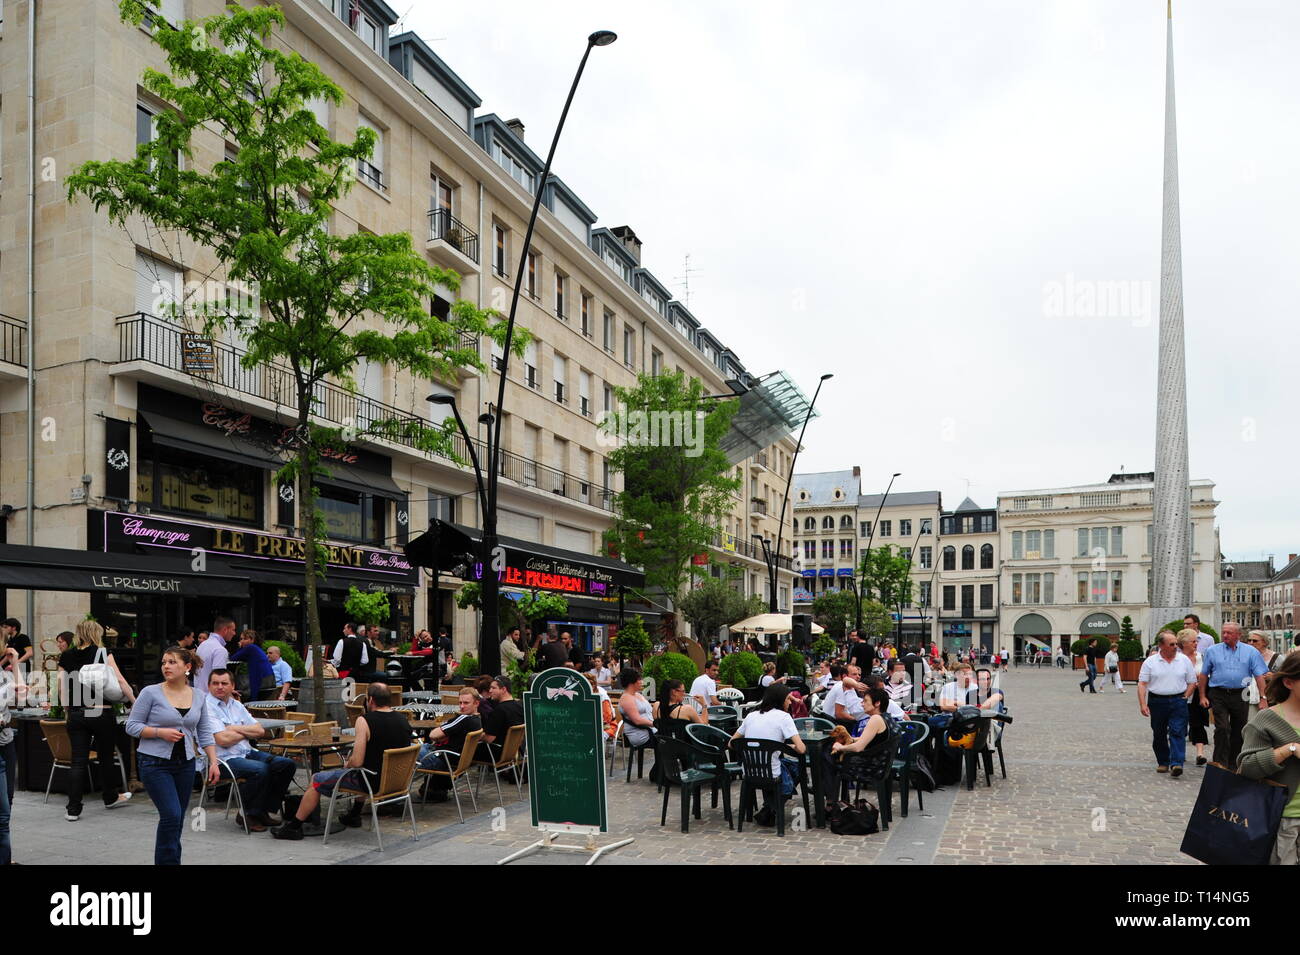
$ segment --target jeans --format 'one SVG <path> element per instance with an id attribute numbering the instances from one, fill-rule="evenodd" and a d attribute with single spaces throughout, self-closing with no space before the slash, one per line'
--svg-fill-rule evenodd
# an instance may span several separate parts
<path id="1" fill-rule="evenodd" d="M 194 787 L 195 759 L 174 760 L 161 758 L 144 753 L 137 753 L 137 764 L 140 778 L 161 817 L 157 826 L 154 865 L 181 865 L 181 836 L 185 822 L 186 811 Z"/>
<path id="2" fill-rule="evenodd" d="M 1242 688 L 1208 687 L 1208 697 L 1210 701 L 1215 723 L 1213 760 L 1235 772 L 1242 745 L 1242 734 L 1249 715 L 1248 705 L 1243 697 Z"/>
<path id="3" fill-rule="evenodd" d="M 117 737 L 117 723 L 111 707 L 101 707 L 96 715 L 90 715 L 82 708 L 69 708 L 67 728 L 71 743 L 72 759 L 68 792 L 67 813 L 78 816 L 83 809 L 82 798 L 86 782 L 89 754 L 92 749 L 96 752 L 103 801 L 106 806 L 113 804 L 118 798 L 120 777 L 113 761 Z"/>
<path id="4" fill-rule="evenodd" d="M 6 781 L 13 778 L 12 774 L 7 771 L 7 764 L 4 756 L 0 754 L 0 865 L 8 865 L 11 861 L 10 820 L 11 810 L 11 804 Z"/>
<path id="5" fill-rule="evenodd" d="M 1153 736 L 1152 746 L 1159 766 L 1182 766 L 1185 759 L 1185 739 L 1188 721 L 1188 703 L 1182 696 L 1163 697 L 1152 694 L 1147 697 Z"/>
<path id="6" fill-rule="evenodd" d="M 237 776 L 245 777 L 246 781 L 242 786 L 241 795 L 244 811 L 250 815 L 262 815 L 281 812 L 285 794 L 296 773 L 297 765 L 294 760 L 251 749 L 245 756 L 229 759 L 225 761 Z"/>
<path id="7" fill-rule="evenodd" d="M 16 740 L 12 739 L 8 743 L 0 744 L 0 757 L 8 766 L 6 789 L 6 796 L 12 806 L 15 790 L 17 763 L 17 753 Z"/>
<path id="8" fill-rule="evenodd" d="M 1094 662 L 1089 661 L 1086 666 L 1087 678 L 1079 684 L 1081 688 L 1086 685 L 1092 693 L 1096 693 L 1097 691 L 1094 685 L 1094 681 L 1097 675 L 1097 670 Z"/>

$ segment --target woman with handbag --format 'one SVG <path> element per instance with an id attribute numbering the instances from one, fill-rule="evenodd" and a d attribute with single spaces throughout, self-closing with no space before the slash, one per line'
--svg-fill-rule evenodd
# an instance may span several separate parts
<path id="1" fill-rule="evenodd" d="M 97 753 L 100 783 L 105 807 L 110 809 L 122 807 L 131 799 L 131 792 L 120 793 L 117 787 L 120 778 L 114 765 L 117 735 L 117 725 L 112 703 L 122 701 L 133 704 L 136 696 L 120 671 L 112 653 L 103 646 L 104 628 L 95 620 L 84 620 L 77 624 L 72 648 L 60 654 L 58 668 L 60 679 L 60 701 L 66 707 L 67 729 L 72 749 L 72 767 L 68 777 L 68 798 L 65 817 L 70 822 L 78 821 L 83 808 L 82 797 L 87 776 L 87 762 L 92 749 Z"/>
<path id="2" fill-rule="evenodd" d="M 1267 688 L 1268 707 L 1259 711 L 1244 729 L 1242 750 L 1238 764 L 1238 773 L 1252 779 L 1269 779 L 1287 786 L 1288 800 L 1283 810 L 1272 858 L 1273 865 L 1300 865 L 1300 653 L 1292 653 L 1280 664 Z"/>
<path id="3" fill-rule="evenodd" d="M 173 645 L 163 652 L 161 667 L 164 682 L 144 687 L 127 720 L 127 732 L 140 740 L 137 755 L 140 778 L 159 813 L 154 856 L 154 865 L 179 865 L 181 861 L 181 836 L 195 777 L 195 761 L 200 749 L 206 754 L 208 783 L 215 786 L 220 776 L 214 733 L 223 729 L 207 712 L 207 693 L 189 684 L 190 674 L 199 671 L 202 662 L 196 653 Z"/>

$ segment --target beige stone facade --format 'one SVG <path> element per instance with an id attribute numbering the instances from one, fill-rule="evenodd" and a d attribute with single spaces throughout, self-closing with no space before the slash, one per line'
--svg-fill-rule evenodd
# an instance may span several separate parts
<path id="1" fill-rule="evenodd" d="M 67 202 L 62 179 L 81 162 L 131 156 L 143 111 L 165 109 L 138 86 L 142 70 L 166 65 L 145 31 L 120 23 L 116 4 L 42 0 L 37 28 L 35 312 L 26 327 L 25 4 L 8 4 L 0 57 L 0 313 L 13 317 L 5 336 L 34 335 L 37 427 L 35 536 L 37 545 L 85 550 L 90 512 L 141 508 L 106 498 L 105 418 L 138 423 L 140 395 L 148 388 L 221 405 L 280 424 L 293 420 L 273 373 L 219 361 L 215 372 L 197 376 L 183 370 L 177 346 L 182 329 L 141 297 L 168 284 L 190 287 L 221 278 L 204 249 L 143 227 L 116 228 L 84 201 Z M 640 265 L 640 244 L 630 230 L 601 230 L 564 184 L 552 176 L 537 227 L 518 319 L 537 339 L 524 359 L 511 358 L 506 390 L 503 447 L 511 456 L 500 487 L 501 534 L 567 550 L 599 555 L 616 479 L 606 470 L 607 438 L 596 424 L 612 388 L 634 386 L 637 373 L 681 369 L 712 394 L 727 393 L 726 379 L 752 379 L 737 359 Z M 384 4 L 361 3 L 363 17 L 351 27 L 328 1 L 283 0 L 287 24 L 273 41 L 317 63 L 345 92 L 344 102 L 320 116 L 334 139 L 351 140 L 362 123 L 377 130 L 381 144 L 350 193 L 337 204 L 331 227 L 335 231 L 409 232 L 430 261 L 461 272 L 461 297 L 504 310 L 508 304 L 531 202 L 517 163 L 538 161 L 523 143 L 521 127 L 474 115 L 478 101 L 458 77 L 440 79 L 413 36 L 390 37 Z M 407 500 L 385 502 L 381 537 L 358 542 L 392 550 L 448 507 L 459 524 L 479 525 L 471 470 L 391 441 L 368 440 L 361 447 L 391 462 L 391 478 Z M 326 423 L 343 426 L 369 408 L 440 422 L 425 399 L 431 389 L 453 393 L 470 428 L 498 390 L 491 348 L 478 345 L 488 371 L 433 383 L 377 366 L 357 369 L 356 395 L 321 413 Z M 791 437 L 736 465 L 744 485 L 714 555 L 742 567 L 745 592 L 766 593 L 765 570 L 749 536 L 777 537 L 777 513 L 795 445 Z M 9 348 L 0 357 L 0 502 L 16 507 L 5 528 L 10 544 L 26 540 L 26 406 L 22 368 Z M 67 628 L 92 609 L 88 594 L 38 592 L 29 632 L 40 638 Z M 459 579 L 442 578 L 440 620 L 453 625 L 458 654 L 475 644 L 475 619 L 450 603 Z M 258 478 L 262 533 L 291 535 L 292 527 L 278 524 L 271 472 Z M 228 145 L 211 130 L 192 142 L 194 165 L 207 168 L 223 158 Z M 434 590 L 425 577 L 405 615 L 412 630 L 430 625 Z M 220 0 L 168 0 L 161 8 L 194 19 L 222 12 Z M 595 247 L 616 237 L 636 265 L 626 269 Z M 7 612 L 24 617 L 26 593 L 9 590 Z M 787 565 L 780 572 L 779 597 L 787 607 L 793 576 Z M 260 625 L 255 607 L 244 607 L 239 624 Z M 233 356 L 240 343 L 228 334 L 217 353 Z M 418 62 L 406 78 L 395 62 L 403 54 Z M 140 488 L 136 454 L 131 455 L 130 488 Z M 190 514 L 183 519 L 216 526 L 222 523 Z M 787 559 L 794 546 L 787 532 L 782 545 Z M 722 336 L 740 335 L 722 319 Z"/>

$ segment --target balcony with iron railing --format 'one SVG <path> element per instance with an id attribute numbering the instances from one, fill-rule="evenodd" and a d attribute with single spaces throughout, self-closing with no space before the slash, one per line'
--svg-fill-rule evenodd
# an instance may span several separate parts
<path id="1" fill-rule="evenodd" d="M 26 369 L 26 341 L 27 329 L 26 324 L 9 316 L 0 314 L 0 363 Z M 18 377 L 13 369 L 0 369 L 0 377 Z"/>
<path id="2" fill-rule="evenodd" d="M 435 209 L 428 213 L 429 229 L 426 251 L 441 264 L 459 271 L 479 272 L 479 236 L 457 219 L 446 209 Z"/>
<path id="3" fill-rule="evenodd" d="M 185 374 L 205 383 L 278 405 L 294 413 L 299 408 L 294 377 L 289 368 L 268 363 L 245 369 L 241 362 L 245 351 L 220 340 L 211 340 L 212 370 L 196 374 L 185 366 L 182 328 L 145 313 L 132 313 L 118 318 L 119 352 L 117 363 L 142 362 Z M 380 422 L 393 423 L 381 437 L 386 441 L 419 451 L 422 437 L 436 426 L 419 416 L 325 381 L 313 386 L 313 415 L 330 424 L 365 431 Z M 523 486 L 542 489 L 564 498 L 608 510 L 612 509 L 613 492 L 555 468 L 545 466 L 503 449 L 499 455 L 499 475 Z M 452 452 L 467 468 L 470 457 L 463 435 L 452 435 Z M 481 466 L 489 468 L 486 443 L 473 441 Z"/>
<path id="4" fill-rule="evenodd" d="M 762 546 L 752 541 L 747 541 L 733 535 L 725 533 L 713 535 L 710 545 L 728 553 L 734 553 L 752 560 L 762 563 L 766 560 Z M 792 569 L 792 558 L 786 555 L 781 555 L 777 562 L 780 568 L 788 571 Z"/>

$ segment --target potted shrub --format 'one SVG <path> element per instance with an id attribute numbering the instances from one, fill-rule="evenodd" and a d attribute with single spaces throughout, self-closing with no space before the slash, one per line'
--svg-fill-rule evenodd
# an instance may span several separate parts
<path id="1" fill-rule="evenodd" d="M 808 671 L 806 658 L 802 652 L 793 648 L 788 648 L 779 654 L 777 658 L 778 676 L 787 676 L 799 679 L 806 677 Z"/>
<path id="2" fill-rule="evenodd" d="M 681 681 L 688 692 L 692 683 L 699 675 L 699 671 L 694 662 L 687 655 L 671 652 L 665 652 L 652 657 L 645 663 L 643 675 L 647 682 L 653 679 L 653 694 L 647 689 L 647 698 L 658 699 L 658 689 L 667 679 L 675 679 Z"/>
<path id="3" fill-rule="evenodd" d="M 620 626 L 610 648 L 616 656 L 623 659 L 626 666 L 640 667 L 642 658 L 651 652 L 653 646 L 640 615 L 635 615 L 628 618 L 624 624 Z"/>
<path id="4" fill-rule="evenodd" d="M 835 654 L 837 647 L 833 638 L 826 634 L 821 634 L 812 642 L 811 651 L 815 658 L 819 660 L 829 658 Z"/>
<path id="5" fill-rule="evenodd" d="M 725 655 L 719 664 L 719 674 L 720 682 L 741 690 L 745 695 L 746 702 L 759 699 L 757 684 L 762 675 L 763 669 L 762 662 L 756 654 L 746 651 Z"/>
<path id="6" fill-rule="evenodd" d="M 1171 630 L 1176 636 L 1183 628 L 1183 622 L 1180 618 L 1168 623 L 1158 630 Z M 1212 627 L 1203 621 L 1200 625 L 1200 631 L 1212 637 L 1216 643 L 1221 642 L 1218 632 Z M 1153 645 L 1155 642 L 1155 636 L 1153 633 L 1152 637 Z"/>
<path id="7" fill-rule="evenodd" d="M 1109 651 L 1111 643 L 1108 637 L 1101 636 L 1078 639 L 1071 644 L 1071 652 L 1073 656 L 1073 669 L 1079 670 L 1086 669 L 1087 660 L 1084 654 L 1088 647 L 1089 642 L 1095 638 L 1097 642 L 1097 651 L 1102 655 Z M 1097 663 L 1099 670 L 1098 676 L 1102 675 L 1101 660 L 1099 656 Z"/>

